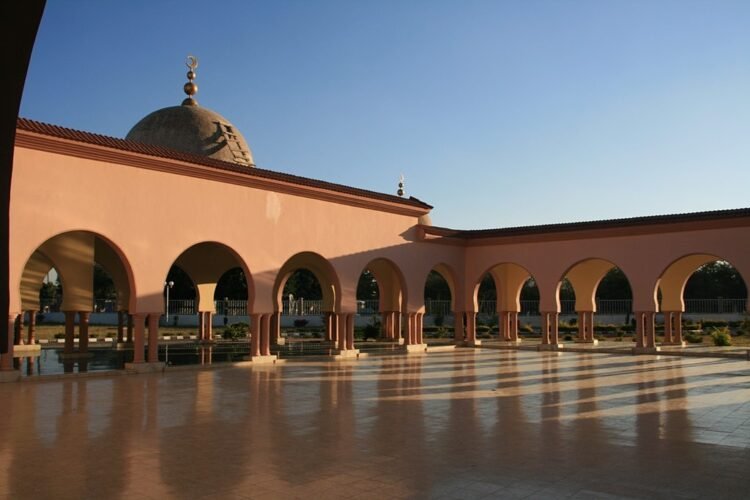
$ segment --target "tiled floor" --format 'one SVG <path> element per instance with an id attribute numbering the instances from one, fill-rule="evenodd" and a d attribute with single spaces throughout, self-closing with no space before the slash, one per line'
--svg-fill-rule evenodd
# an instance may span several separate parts
<path id="1" fill-rule="evenodd" d="M 724 497 L 747 498 L 750 493 L 750 362 L 741 360 L 489 350 L 462 350 L 452 353 L 370 358 L 354 362 L 292 362 L 276 367 L 177 371 L 162 375 L 136 375 L 0 384 L 0 496 L 8 498 L 400 498 L 501 498 Z"/>

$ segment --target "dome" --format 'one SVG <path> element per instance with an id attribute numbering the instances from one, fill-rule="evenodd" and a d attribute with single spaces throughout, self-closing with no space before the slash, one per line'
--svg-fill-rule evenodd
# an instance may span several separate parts
<path id="1" fill-rule="evenodd" d="M 193 56 L 188 56 L 186 65 L 189 70 L 187 74 L 188 81 L 183 88 L 188 97 L 182 101 L 182 105 L 163 108 L 148 115 L 141 120 L 128 132 L 126 139 L 136 142 L 164 147 L 183 152 L 208 157 L 249 167 L 254 167 L 252 153 L 242 134 L 227 120 L 216 112 L 200 107 L 193 97 L 198 89 L 195 79 L 198 60 Z"/>
<path id="2" fill-rule="evenodd" d="M 213 158 L 246 166 L 254 166 L 251 150 L 241 133 L 227 120 L 219 114 L 193 103 L 159 109 L 140 120 L 128 133 L 125 139 L 146 144 L 161 146 L 179 151 Z"/>

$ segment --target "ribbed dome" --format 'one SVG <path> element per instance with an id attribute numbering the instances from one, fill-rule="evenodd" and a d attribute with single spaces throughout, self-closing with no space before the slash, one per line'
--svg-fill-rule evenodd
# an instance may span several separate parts
<path id="1" fill-rule="evenodd" d="M 142 143 L 161 146 L 180 151 L 209 157 L 250 167 L 254 166 L 252 153 L 242 134 L 227 120 L 219 114 L 195 104 L 182 105 L 164 108 L 151 113 L 138 122 L 127 134 L 126 139 Z"/>

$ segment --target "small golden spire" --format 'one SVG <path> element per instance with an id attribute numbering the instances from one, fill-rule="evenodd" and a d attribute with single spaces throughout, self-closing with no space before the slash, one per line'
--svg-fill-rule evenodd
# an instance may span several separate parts
<path id="1" fill-rule="evenodd" d="M 189 70 L 187 73 L 188 82 L 184 84 L 183 91 L 189 96 L 183 100 L 182 105 L 196 105 L 199 103 L 192 97 L 198 92 L 198 87 L 194 80 L 196 76 L 195 70 L 198 66 L 198 59 L 194 56 L 188 55 L 186 65 Z"/>

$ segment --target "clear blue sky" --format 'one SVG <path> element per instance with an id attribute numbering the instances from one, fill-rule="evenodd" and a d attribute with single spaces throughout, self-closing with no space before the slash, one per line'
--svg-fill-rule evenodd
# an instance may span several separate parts
<path id="1" fill-rule="evenodd" d="M 386 1 L 170 1 L 48 0 L 31 62 L 21 116 L 119 137 L 150 111 L 180 103 L 185 75 L 184 59 L 189 53 L 198 56 L 198 102 L 224 115 L 243 132 L 260 167 L 386 192 L 394 192 L 400 172 L 406 175 L 407 192 L 435 206 L 432 216 L 435 225 L 463 228 L 499 227 L 743 207 L 750 204 L 750 1 L 690 0 L 526 1 Z"/>

